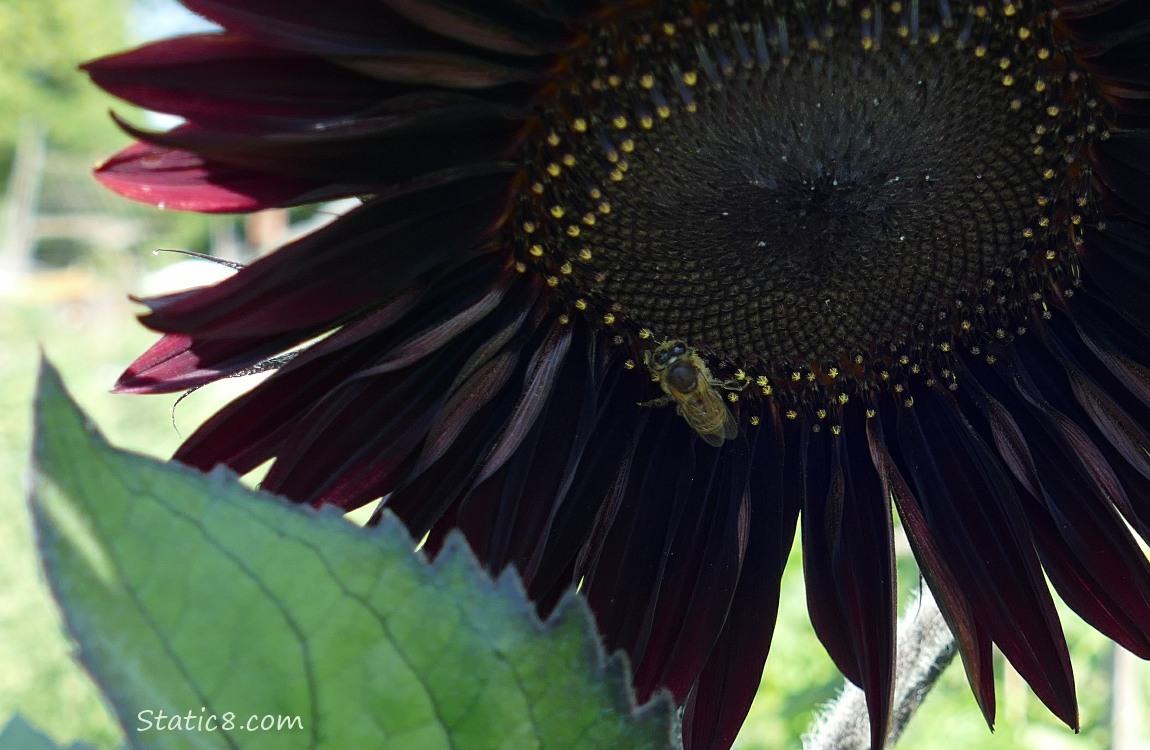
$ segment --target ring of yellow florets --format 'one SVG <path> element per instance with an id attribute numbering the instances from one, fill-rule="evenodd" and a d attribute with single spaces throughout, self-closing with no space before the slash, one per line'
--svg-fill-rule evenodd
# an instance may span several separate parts
<path id="1" fill-rule="evenodd" d="M 627 366 L 634 369 L 656 340 L 684 339 L 705 358 L 716 376 L 746 384 L 744 396 L 779 399 L 781 414 L 818 423 L 854 397 L 882 388 L 901 395 L 909 378 L 920 377 L 958 387 L 951 364 L 958 353 L 987 356 L 993 342 L 1007 343 L 1024 332 L 1032 310 L 1044 311 L 1053 297 L 1072 295 L 1077 276 L 1076 246 L 1092 214 L 1089 167 L 1084 154 L 1090 139 L 1107 137 L 1088 80 L 1052 38 L 1049 18 L 1017 2 L 968 2 L 965 15 L 912 20 L 909 7 L 897 2 L 862 8 L 848 25 L 838 16 L 805 26 L 795 17 L 728 17 L 638 18 L 629 24 L 590 32 L 589 43 L 565 63 L 565 77 L 542 114 L 543 130 L 524 151 L 528 177 L 508 227 L 516 271 L 541 276 L 567 319 L 582 315 L 628 352 Z M 629 221 L 621 210 L 637 163 L 657 157 L 660 134 L 681 118 L 702 117 L 712 94 L 738 76 L 764 75 L 802 55 L 823 55 L 843 35 L 850 35 L 860 55 L 874 55 L 886 45 L 950 47 L 982 65 L 1028 132 L 1036 189 L 1029 218 L 1017 239 L 1017 255 L 973 289 L 946 302 L 933 320 L 923 320 L 899 337 L 831 355 L 793 361 L 768 360 L 639 314 L 611 286 L 611 247 L 602 242 L 605 224 L 617 231 Z"/>

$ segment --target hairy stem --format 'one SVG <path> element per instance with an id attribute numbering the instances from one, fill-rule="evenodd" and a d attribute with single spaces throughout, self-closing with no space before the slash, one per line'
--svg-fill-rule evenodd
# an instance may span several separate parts
<path id="1" fill-rule="evenodd" d="M 899 623 L 894 703 L 891 725 L 886 741 L 886 748 L 893 746 L 942 673 L 957 653 L 957 646 L 929 590 L 923 587 L 919 597 L 909 605 Z M 803 739 L 804 750 L 869 750 L 869 723 L 864 694 L 858 687 L 846 681 L 843 691 L 817 715 L 810 729 Z"/>

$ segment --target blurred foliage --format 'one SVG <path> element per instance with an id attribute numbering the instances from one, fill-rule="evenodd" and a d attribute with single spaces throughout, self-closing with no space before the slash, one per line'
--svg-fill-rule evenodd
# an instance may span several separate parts
<path id="1" fill-rule="evenodd" d="M 0 101 L 4 102 L 5 116 L 0 119 L 0 174 L 6 173 L 20 128 L 27 121 L 47 128 L 49 148 L 88 155 L 113 149 L 124 142 L 123 136 L 108 120 L 107 112 L 114 100 L 93 87 L 76 67 L 80 62 L 116 51 L 128 44 L 129 34 L 126 19 L 131 0 L 102 0 L 94 3 L 87 0 L 5 0 L 0 5 Z"/>
<path id="2" fill-rule="evenodd" d="M 173 31 L 193 17 L 185 11 L 173 13 L 154 0 L 1 0 L 0 5 L 0 101 L 4 101 L 4 117 L 0 117 L 0 194 L 11 168 L 21 136 L 33 130 L 45 133 L 48 156 L 41 180 L 37 204 L 40 213 L 65 214 L 103 213 L 125 219 L 147 222 L 147 240 L 142 248 L 104 247 L 86 238 L 42 238 L 35 252 L 38 264 L 56 268 L 90 262 L 89 257 L 108 251 L 141 250 L 168 247 L 208 252 L 210 220 L 197 214 L 163 212 L 124 200 L 98 186 L 89 173 L 91 167 L 130 143 L 108 115 L 112 109 L 138 123 L 153 128 L 140 110 L 107 94 L 93 85 L 79 66 L 86 61 L 126 49 L 159 29 L 141 28 L 142 20 L 157 27 L 156 19 L 168 19 Z"/>

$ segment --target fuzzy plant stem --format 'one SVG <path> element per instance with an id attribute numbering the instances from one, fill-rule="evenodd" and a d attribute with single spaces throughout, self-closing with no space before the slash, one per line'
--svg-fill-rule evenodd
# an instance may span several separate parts
<path id="1" fill-rule="evenodd" d="M 887 749 L 893 747 L 908 723 L 940 676 L 957 652 L 956 643 L 929 590 L 924 585 L 918 598 L 911 602 L 899 623 L 897 634 L 897 658 L 892 721 L 886 742 Z M 864 694 L 858 687 L 847 681 L 841 693 L 821 710 L 803 739 L 803 750 L 870 750 L 868 717 Z"/>

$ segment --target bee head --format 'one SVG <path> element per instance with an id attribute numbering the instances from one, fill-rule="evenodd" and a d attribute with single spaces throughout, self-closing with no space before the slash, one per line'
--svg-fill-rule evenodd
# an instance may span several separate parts
<path id="1" fill-rule="evenodd" d="M 667 341 L 659 346 L 649 357 L 648 363 L 658 370 L 665 370 L 671 362 L 687 354 L 687 348 L 685 343 L 681 341 Z"/>

